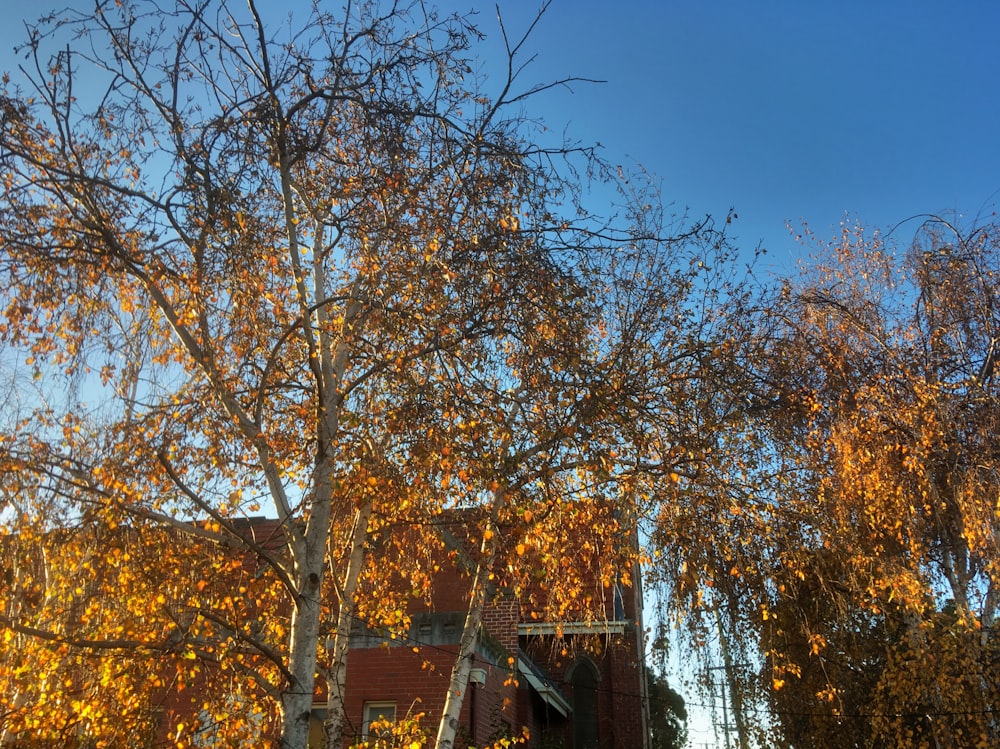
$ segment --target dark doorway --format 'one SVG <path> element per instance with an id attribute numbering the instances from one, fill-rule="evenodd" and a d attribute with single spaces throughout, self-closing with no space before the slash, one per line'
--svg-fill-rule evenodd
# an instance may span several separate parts
<path id="1" fill-rule="evenodd" d="M 573 749 L 597 749 L 598 745 L 597 672 L 589 662 L 581 661 L 574 669 L 571 677 L 573 709 Z"/>

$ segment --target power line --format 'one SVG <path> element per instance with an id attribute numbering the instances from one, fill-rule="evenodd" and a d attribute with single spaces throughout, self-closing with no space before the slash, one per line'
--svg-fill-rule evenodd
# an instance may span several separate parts
<path id="1" fill-rule="evenodd" d="M 748 705 L 744 704 L 743 710 L 760 716 L 783 717 L 798 717 L 821 718 L 835 720 L 864 720 L 876 718 L 903 718 L 948 717 L 990 715 L 1000 712 L 998 709 L 989 707 L 978 710 L 967 710 L 899 712 L 840 713 L 808 711 L 780 710 L 772 707 Z M 373 635 L 390 643 L 395 642 L 413 647 L 424 648 L 456 656 L 454 648 L 444 647 L 401 632 L 393 632 L 394 637 L 373 632 Z M 598 691 L 615 696 L 642 697 L 641 693 L 628 690 L 608 688 Z M 712 710 L 716 705 L 689 701 L 684 699 L 685 707 L 693 707 Z M 368 622 L 361 617 L 351 614 L 351 619 L 368 627 Z M 725 668 L 717 665 L 716 670 Z"/>

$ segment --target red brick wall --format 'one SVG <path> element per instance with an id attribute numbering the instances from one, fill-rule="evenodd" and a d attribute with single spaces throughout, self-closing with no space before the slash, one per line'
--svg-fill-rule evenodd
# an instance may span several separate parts
<path id="1" fill-rule="evenodd" d="M 423 646 L 415 653 L 413 647 L 398 646 L 351 649 L 348 660 L 348 690 L 346 704 L 348 717 L 347 740 L 361 734 L 365 702 L 396 702 L 397 719 L 409 713 L 425 713 L 420 724 L 434 734 L 441 716 L 458 646 Z M 485 670 L 486 685 L 470 685 L 464 698 L 461 719 L 463 730 L 460 736 L 459 747 L 472 740 L 480 746 L 498 734 L 506 723 L 515 733 L 520 731 L 514 689 L 507 670 L 477 658 L 472 667 Z M 470 717 L 475 718 L 475 727 L 470 725 Z"/>
<path id="2" fill-rule="evenodd" d="M 470 735 L 471 743 L 478 746 L 490 743 L 502 735 L 517 734 L 521 732 L 523 717 L 518 711 L 516 687 L 511 677 L 511 672 L 505 668 L 493 666 L 480 662 L 474 665 L 486 671 L 485 684 L 470 686 L 470 693 L 465 697 L 470 709 Z"/>
<path id="3" fill-rule="evenodd" d="M 416 653 L 410 648 L 402 646 L 351 649 L 348 658 L 348 673 L 346 703 L 348 722 L 345 731 L 349 737 L 359 736 L 362 729 L 363 703 L 373 701 L 390 701 L 396 703 L 397 718 L 402 718 L 409 712 L 426 714 L 421 724 L 433 727 L 441 714 L 456 649 L 424 648 Z"/>
<path id="4" fill-rule="evenodd" d="M 607 733 L 601 732 L 611 741 L 607 745 L 622 749 L 642 749 L 645 739 L 645 709 L 644 705 L 645 687 L 643 669 L 638 657 L 635 629 L 629 629 L 608 647 L 606 663 L 609 685 L 608 694 L 612 724 Z"/>
<path id="5" fill-rule="evenodd" d="M 643 674 L 639 660 L 635 629 L 629 626 L 623 635 L 601 636 L 599 645 L 578 636 L 567 636 L 563 642 L 551 636 L 523 638 L 522 643 L 527 652 L 572 703 L 573 691 L 569 678 L 573 665 L 581 659 L 587 659 L 596 668 L 599 675 L 597 690 L 599 746 L 603 749 L 644 749 L 645 735 Z M 562 739 L 566 747 L 571 747 L 573 739 L 571 722 L 567 722 Z"/>
<path id="6" fill-rule="evenodd" d="M 518 646 L 518 633 L 517 629 L 519 609 L 518 601 L 512 597 L 500 597 L 494 599 L 487 604 L 484 611 L 484 625 L 489 634 L 512 656 L 516 657 Z"/>

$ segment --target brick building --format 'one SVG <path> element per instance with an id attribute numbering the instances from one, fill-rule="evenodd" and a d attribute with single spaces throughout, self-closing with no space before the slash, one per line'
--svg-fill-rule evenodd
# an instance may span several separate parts
<path id="1" fill-rule="evenodd" d="M 520 735 L 526 727 L 529 738 L 527 746 L 542 749 L 644 749 L 648 744 L 648 719 L 642 651 L 641 596 L 638 587 L 620 583 L 605 590 L 604 617 L 596 621 L 547 621 L 525 601 L 500 588 L 491 591 L 462 710 L 459 745 L 482 746 L 503 735 Z M 442 565 L 435 577 L 431 600 L 411 606 L 412 624 L 406 637 L 390 637 L 360 627 L 352 637 L 348 663 L 346 742 L 368 736 L 368 723 L 377 718 L 399 719 L 410 713 L 424 713 L 423 725 L 435 728 L 440 717 L 465 618 L 469 591 L 469 576 L 454 564 Z M 319 726 L 324 706 L 316 704 L 316 741 L 322 736 Z"/>
<path id="2" fill-rule="evenodd" d="M 528 735 L 529 749 L 645 749 L 648 743 L 641 619 L 641 595 L 632 575 L 620 575 L 618 583 L 583 572 L 590 592 L 589 615 L 569 615 L 558 621 L 546 617 L 536 589 L 517 594 L 498 577 L 489 594 L 462 709 L 457 747 L 486 746 L 499 737 Z M 423 713 L 422 726 L 433 731 L 440 719 L 467 612 L 474 553 L 451 534 L 431 567 L 436 570 L 428 595 L 414 596 L 404 575 L 394 577 L 408 603 L 409 628 L 405 633 L 376 631 L 359 624 L 351 636 L 346 693 L 345 747 L 370 734 L 369 725 L 375 718 L 402 719 L 409 713 Z M 64 648 L 70 657 L 58 673 L 62 683 L 72 683 L 72 696 L 109 689 L 109 700 L 118 699 L 113 680 L 132 683 L 122 694 L 134 696 L 129 715 L 149 733 L 135 737 L 135 746 L 167 746 L 176 744 L 183 730 L 190 746 L 219 747 L 215 726 L 227 721 L 225 702 L 231 695 L 235 712 L 246 706 L 230 693 L 233 683 L 206 660 L 196 673 L 178 666 L 190 662 L 168 648 L 160 657 L 156 652 L 126 653 L 116 658 Z M 93 541 L 94 573 L 80 565 L 66 565 L 81 576 L 81 600 L 91 601 L 117 585 L 116 568 L 103 569 L 109 546 L 127 548 L 137 555 L 126 569 L 159 570 L 151 558 L 147 566 L 141 554 L 158 555 L 157 544 L 141 543 L 138 533 L 122 526 Z M 59 741 L 19 728 L 4 737 L 4 716 L 0 716 L 0 746 L 91 746 L 85 726 L 72 710 L 47 711 Z M 212 579 L 215 556 L 198 557 L 197 544 L 183 557 L 187 567 L 163 570 L 164 578 L 149 578 L 149 596 L 161 590 L 182 595 Z M 276 521 L 257 517 L 232 524 L 256 544 L 276 551 L 282 547 L 281 525 Z M 237 564 L 228 566 L 241 588 L 255 585 L 262 569 L 258 559 L 233 546 Z M 168 618 L 149 626 L 192 627 L 192 608 L 166 601 L 154 609 Z M 265 717 L 244 716 L 246 729 L 255 742 L 266 738 Z M 386 530 L 394 542 L 383 553 L 399 555 L 407 547 L 406 528 Z M 316 694 L 314 741 L 322 742 L 323 694 Z M 583 554 L 560 545 L 560 563 L 580 566 Z M 524 565 L 533 571 L 543 570 L 545 562 L 531 559 Z M 275 619 L 286 616 L 272 599 L 269 610 Z M 70 627 L 83 606 L 76 601 L 69 613 Z M 15 703 L 33 698 L 11 694 L 1 695 Z M 115 680 L 103 678 L 105 667 L 115 667 Z M 231 590 L 234 580 L 219 580 L 221 591 Z M 261 591 L 248 589 L 244 594 L 248 601 Z M 384 565 L 373 548 L 373 563 Z M 206 713 L 210 701 L 217 713 Z M 118 703 L 108 703 L 109 716 Z M 426 558 L 411 562 L 422 567 Z"/>

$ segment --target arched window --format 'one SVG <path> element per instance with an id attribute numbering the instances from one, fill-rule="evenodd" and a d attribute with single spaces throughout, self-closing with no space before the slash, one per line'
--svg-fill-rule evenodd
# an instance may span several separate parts
<path id="1" fill-rule="evenodd" d="M 597 692 L 598 672 L 591 662 L 582 659 L 574 666 L 570 675 L 570 682 L 572 686 L 573 718 L 573 749 L 597 749 L 599 737 L 598 732 L 598 713 Z"/>

